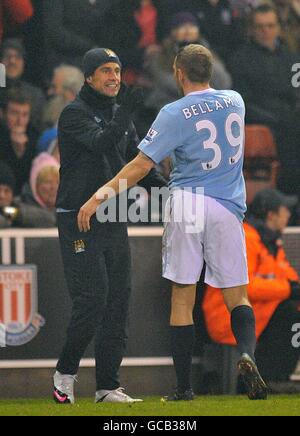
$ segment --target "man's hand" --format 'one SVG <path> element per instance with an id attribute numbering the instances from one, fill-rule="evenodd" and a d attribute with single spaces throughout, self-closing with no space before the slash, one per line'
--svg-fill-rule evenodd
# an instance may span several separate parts
<path id="1" fill-rule="evenodd" d="M 86 203 L 82 206 L 78 215 L 78 225 L 80 232 L 86 232 L 90 231 L 90 222 L 91 218 L 96 212 L 101 203 L 101 200 L 97 200 L 95 195 L 93 195 L 87 203 Z"/>

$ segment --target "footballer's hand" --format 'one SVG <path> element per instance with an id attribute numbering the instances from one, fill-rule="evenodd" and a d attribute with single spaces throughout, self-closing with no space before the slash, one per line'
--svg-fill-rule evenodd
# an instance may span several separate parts
<path id="1" fill-rule="evenodd" d="M 101 203 L 101 200 L 97 200 L 95 195 L 93 195 L 88 202 L 83 205 L 80 210 L 78 216 L 78 223 L 79 231 L 82 232 L 86 232 L 90 231 L 90 221 L 92 217 L 96 212 Z"/>

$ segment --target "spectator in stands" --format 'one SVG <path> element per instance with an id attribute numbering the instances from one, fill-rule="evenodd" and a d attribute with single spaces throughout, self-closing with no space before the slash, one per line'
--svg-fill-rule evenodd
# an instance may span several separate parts
<path id="1" fill-rule="evenodd" d="M 47 129 L 42 134 L 38 142 L 38 153 L 43 152 L 48 152 L 51 145 L 57 138 L 57 128 L 58 120 L 63 110 L 67 104 L 73 101 L 83 85 L 84 81 L 84 77 L 80 69 L 76 67 L 67 65 L 61 65 L 54 70 L 52 79 L 48 94 L 51 97 L 45 107 L 43 113 L 43 123 Z"/>
<path id="2" fill-rule="evenodd" d="M 239 36 L 236 31 L 235 19 L 236 17 L 233 13 L 229 0 L 164 0 L 158 9 L 161 15 L 159 22 L 159 27 L 158 31 L 159 35 L 167 36 L 169 17 L 180 12 L 191 12 L 197 19 L 204 37 L 209 43 L 213 50 L 217 52 L 225 62 L 227 53 L 232 51 L 238 44 L 239 40 Z"/>
<path id="3" fill-rule="evenodd" d="M 281 28 L 281 36 L 282 40 L 286 43 L 289 48 L 291 52 L 300 53 L 300 2 L 296 2 L 293 0 L 273 0 L 274 3 L 277 9 L 280 20 Z"/>
<path id="4" fill-rule="evenodd" d="M 57 138 L 57 126 L 59 117 L 66 105 L 65 99 L 61 96 L 53 96 L 48 102 L 45 107 L 43 115 L 43 124 L 46 128 L 42 133 L 38 141 L 37 148 L 37 153 L 46 152 L 50 153 L 50 149 L 54 140 L 55 142 Z"/>
<path id="5" fill-rule="evenodd" d="M 171 22 L 171 28 L 169 37 L 164 41 L 161 52 L 150 57 L 148 61 L 148 71 L 153 81 L 153 91 L 150 95 L 148 101 L 148 105 L 158 110 L 166 104 L 178 99 L 178 91 L 173 72 L 173 66 L 175 57 L 179 49 L 185 45 L 192 43 L 197 43 L 208 46 L 208 43 L 202 38 L 197 20 L 191 13 L 182 12 L 172 17 Z M 219 89 L 227 89 L 231 87 L 231 78 L 224 65 L 220 59 L 215 55 L 214 71 L 212 81 L 212 87 Z"/>
<path id="6" fill-rule="evenodd" d="M 41 118 L 43 107 L 46 101 L 44 94 L 39 88 L 30 84 L 24 80 L 25 60 L 25 51 L 22 42 L 17 39 L 8 39 L 2 44 L 1 51 L 0 62 L 4 64 L 6 68 L 6 88 L 0 88 L 0 107 L 4 106 L 7 93 L 10 89 L 15 88 L 20 92 L 25 92 L 30 96 L 32 105 L 31 116 L 31 121 L 37 130 L 41 130 Z"/>
<path id="7" fill-rule="evenodd" d="M 4 33 L 9 29 L 10 31 L 17 26 L 22 24 L 28 20 L 32 16 L 33 12 L 32 4 L 30 0 L 2 0 L 0 3 L 0 44 Z"/>
<path id="8" fill-rule="evenodd" d="M 23 227 L 29 228 L 32 227 L 37 227 L 42 228 L 55 226 L 55 213 L 50 214 L 46 209 L 32 205 L 25 204 L 20 198 L 14 196 L 16 180 L 12 171 L 6 164 L 0 161 L 0 228 Z"/>
<path id="9" fill-rule="evenodd" d="M 277 12 L 272 6 L 263 5 L 254 10 L 250 18 L 250 39 L 233 57 L 230 62 L 234 83 L 234 88 L 240 92 L 244 98 L 247 108 L 247 122 L 267 125 L 274 130 L 282 169 L 280 188 L 288 193 L 300 195 L 300 136 L 299 111 L 297 107 L 299 100 L 299 90 L 292 87 L 292 65 L 297 62 L 297 57 L 284 47 L 280 41 L 280 26 Z"/>
<path id="10" fill-rule="evenodd" d="M 259 193 L 254 200 L 245 228 L 250 281 L 248 292 L 256 316 L 258 344 L 256 356 L 263 377 L 269 382 L 288 382 L 290 376 L 297 365 L 300 355 L 300 350 L 292 347 L 292 326 L 300 321 L 299 303 L 300 299 L 300 285 L 299 276 L 289 263 L 283 246 L 282 235 L 289 221 L 291 214 L 290 209 L 296 205 L 297 197 L 288 197 L 273 189 L 267 189 Z M 220 290 L 208 287 L 205 296 L 203 306 L 207 327 L 211 338 L 219 344 L 236 345 L 230 329 L 230 319 Z"/>
<path id="11" fill-rule="evenodd" d="M 53 68 L 63 63 L 74 65 L 80 67 L 82 58 L 85 52 L 97 46 L 102 39 L 106 40 L 106 33 L 110 31 L 109 27 L 107 26 L 106 15 L 113 2 L 112 0 L 43 0 L 43 15 L 45 35 L 47 71 L 51 74 Z"/>
<path id="12" fill-rule="evenodd" d="M 34 206 L 42 209 L 48 213 L 49 217 L 48 221 L 52 222 L 52 226 L 56 224 L 56 212 L 55 205 L 59 182 L 59 164 L 56 159 L 47 153 L 41 153 L 33 162 L 29 182 L 23 189 L 21 197 L 23 202 L 28 205 Z"/>
<path id="13" fill-rule="evenodd" d="M 30 123 L 31 107 L 31 100 L 28 95 L 15 89 L 11 89 L 7 95 L 7 99 L 4 111 L 4 117 L 0 124 L 0 159 L 8 164 L 13 171 L 16 178 L 16 194 L 19 194 L 24 184 L 28 181 L 31 167 L 32 161 L 36 153 L 37 133 Z"/>
<path id="14" fill-rule="evenodd" d="M 54 70 L 50 87 L 48 93 L 49 96 L 60 96 L 64 99 L 67 104 L 73 101 L 83 85 L 84 81 L 84 76 L 81 70 L 73 66 L 67 65 L 61 65 L 54 69 Z"/>
<path id="15" fill-rule="evenodd" d="M 198 3 L 193 12 L 197 15 L 202 33 L 204 37 L 209 43 L 214 51 L 226 61 L 226 57 L 236 48 L 239 43 L 240 36 L 237 32 L 237 27 L 234 18 L 232 9 L 228 0 L 205 0 Z"/>
<path id="16" fill-rule="evenodd" d="M 139 27 L 141 32 L 141 36 L 139 41 L 138 46 L 142 48 L 146 48 L 157 45 L 157 34 L 156 34 L 158 19 L 158 13 L 154 3 L 152 0 L 139 0 L 134 3 L 136 3 L 136 8 L 134 12 L 135 21 Z"/>

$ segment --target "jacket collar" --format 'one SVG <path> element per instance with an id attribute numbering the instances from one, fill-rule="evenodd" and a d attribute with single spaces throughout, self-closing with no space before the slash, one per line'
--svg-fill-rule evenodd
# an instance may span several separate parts
<path id="1" fill-rule="evenodd" d="M 79 93 L 79 97 L 84 101 L 90 106 L 91 106 L 95 109 L 112 109 L 113 107 L 116 103 L 116 98 L 114 98 L 108 97 L 102 94 L 97 92 L 90 87 L 86 82 Z"/>

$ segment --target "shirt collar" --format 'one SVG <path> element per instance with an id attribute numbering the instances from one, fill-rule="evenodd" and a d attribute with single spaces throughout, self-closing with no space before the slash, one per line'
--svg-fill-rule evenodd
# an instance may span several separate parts
<path id="1" fill-rule="evenodd" d="M 192 92 L 186 95 L 187 96 L 196 95 L 200 95 L 206 93 L 215 91 L 215 89 L 211 88 L 207 88 L 207 89 L 200 91 L 198 91 Z"/>

